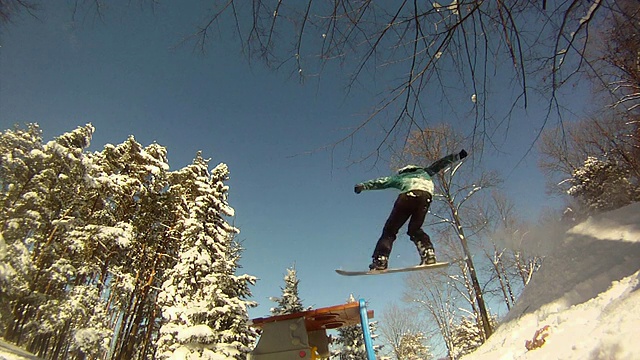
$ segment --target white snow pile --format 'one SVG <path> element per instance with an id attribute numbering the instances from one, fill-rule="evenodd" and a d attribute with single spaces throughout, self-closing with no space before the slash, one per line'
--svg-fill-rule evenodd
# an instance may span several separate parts
<path id="1" fill-rule="evenodd" d="M 39 358 L 28 352 L 14 345 L 1 340 L 0 341 L 0 360 L 39 360 Z"/>
<path id="2" fill-rule="evenodd" d="M 540 270 L 536 273 L 518 301 L 485 344 L 463 359 L 467 360 L 492 359 L 640 359 L 640 202 L 608 213 L 592 217 L 569 230 L 560 238 L 540 238 L 532 240 L 552 245 Z"/>

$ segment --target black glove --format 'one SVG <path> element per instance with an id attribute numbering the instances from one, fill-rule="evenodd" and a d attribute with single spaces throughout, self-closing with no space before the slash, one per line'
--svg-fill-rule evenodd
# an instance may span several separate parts
<path id="1" fill-rule="evenodd" d="M 464 149 L 460 151 L 459 155 L 460 159 L 465 159 L 463 158 L 467 157 L 468 154 Z"/>
<path id="2" fill-rule="evenodd" d="M 364 186 L 360 184 L 357 184 L 356 186 L 355 184 L 354 191 L 356 194 L 360 194 L 361 192 L 364 188 Z"/>

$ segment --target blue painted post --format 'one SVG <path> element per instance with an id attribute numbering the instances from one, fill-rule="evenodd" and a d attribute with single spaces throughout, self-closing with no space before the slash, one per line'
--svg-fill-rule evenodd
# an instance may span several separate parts
<path id="1" fill-rule="evenodd" d="M 360 298 L 359 302 L 361 325 L 363 333 L 365 347 L 367 355 L 367 360 L 376 360 L 371 333 L 369 328 L 367 312 L 365 300 Z"/>

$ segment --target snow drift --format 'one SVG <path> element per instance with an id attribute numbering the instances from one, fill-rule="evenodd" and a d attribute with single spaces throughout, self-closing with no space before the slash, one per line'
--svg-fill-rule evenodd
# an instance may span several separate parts
<path id="1" fill-rule="evenodd" d="M 542 266 L 525 289 L 517 303 L 501 322 L 495 333 L 477 350 L 462 359 L 469 360 L 490 359 L 637 359 L 640 353 L 640 343 L 638 337 L 640 326 L 640 225 L 640 202 L 614 211 L 592 217 L 569 230 L 560 237 L 543 237 L 529 240 L 539 244 L 546 256 Z"/>
<path id="2" fill-rule="evenodd" d="M 24 350 L 19 347 L 1 340 L 0 341 L 0 360 L 39 360 L 41 359 L 32 354 Z"/>

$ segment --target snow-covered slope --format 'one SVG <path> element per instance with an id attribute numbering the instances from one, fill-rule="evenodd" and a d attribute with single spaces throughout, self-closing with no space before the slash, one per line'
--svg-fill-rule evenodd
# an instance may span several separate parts
<path id="1" fill-rule="evenodd" d="M 640 359 L 640 262 L 640 202 L 617 210 L 590 218 L 555 239 L 551 236 L 528 240 L 537 243 L 547 253 L 543 265 L 534 276 L 518 301 L 489 340 L 473 353 L 466 356 L 465 360 L 492 359 Z M 537 339 L 545 337 L 545 343 L 535 349 L 527 350 L 526 341 L 532 341 L 536 332 L 546 327 L 547 331 L 541 331 Z"/>

